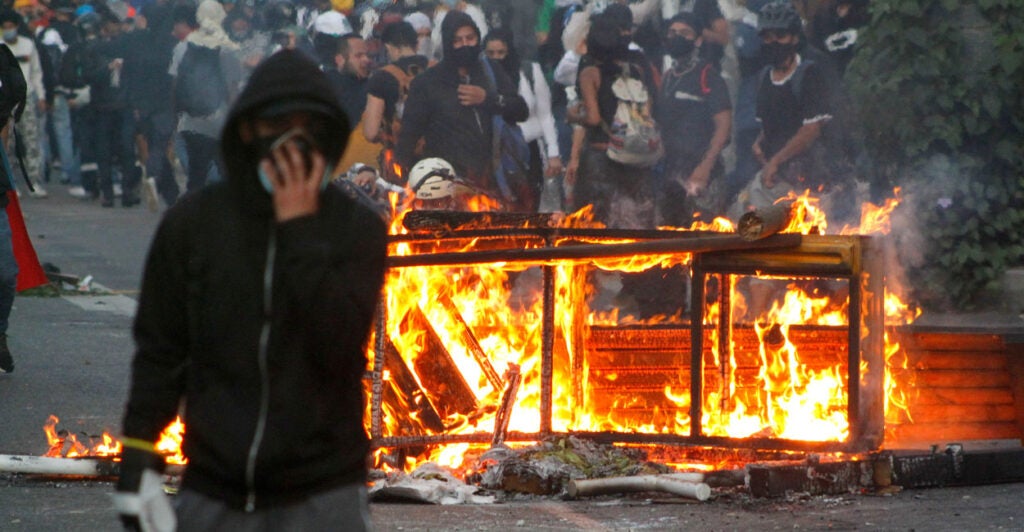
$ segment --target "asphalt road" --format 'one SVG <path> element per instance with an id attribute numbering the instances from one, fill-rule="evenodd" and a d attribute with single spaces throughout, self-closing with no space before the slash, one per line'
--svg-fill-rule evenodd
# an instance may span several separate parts
<path id="1" fill-rule="evenodd" d="M 48 449 L 42 427 L 49 415 L 57 415 L 66 430 L 91 434 L 118 428 L 126 392 L 131 354 L 130 324 L 144 257 L 160 215 L 139 207 L 109 209 L 70 198 L 60 185 L 53 185 L 50 199 L 23 199 L 29 231 L 41 260 L 56 265 L 64 273 L 89 276 L 115 293 L 105 297 L 17 297 L 8 335 L 17 366 L 14 374 L 0 375 L 0 454 L 41 455 Z M 514 499 L 499 504 L 472 506 L 429 506 L 375 503 L 371 507 L 374 525 L 381 530 L 623 530 L 646 529 L 676 530 L 867 529 L 904 530 L 1024 530 L 1024 484 L 908 491 L 889 496 L 795 497 L 783 500 L 753 500 L 741 493 L 717 493 L 713 501 L 697 504 L 669 498 L 609 497 L 596 500 Z M 0 473 L 0 530 L 116 530 L 119 526 L 108 502 L 113 485 L 103 481 L 58 480 Z"/>

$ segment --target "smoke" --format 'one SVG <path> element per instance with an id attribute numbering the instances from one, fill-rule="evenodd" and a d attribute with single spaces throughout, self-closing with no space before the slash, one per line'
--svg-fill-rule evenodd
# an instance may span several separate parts
<path id="1" fill-rule="evenodd" d="M 934 211 L 957 208 L 963 199 L 954 192 L 963 180 L 971 178 L 963 173 L 963 166 L 945 155 L 934 155 L 904 177 L 900 195 L 902 199 L 900 206 L 892 213 L 890 238 L 893 248 L 886 253 L 886 271 L 889 288 L 899 294 L 911 293 L 914 283 L 910 282 L 907 272 L 918 272 L 934 265 L 931 260 L 939 251 L 938 243 L 932 235 L 935 229 L 929 222 L 935 220 Z M 947 297 L 935 302 L 942 306 L 952 304 Z"/>

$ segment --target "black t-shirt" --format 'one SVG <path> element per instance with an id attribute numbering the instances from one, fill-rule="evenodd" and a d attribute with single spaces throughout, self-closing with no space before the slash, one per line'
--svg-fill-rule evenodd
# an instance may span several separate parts
<path id="1" fill-rule="evenodd" d="M 393 74 L 384 69 L 379 69 L 370 76 L 367 86 L 367 94 L 381 99 L 385 102 L 384 119 L 389 121 L 393 118 L 396 105 L 400 97 L 400 84 Z M 429 63 L 427 58 L 421 55 L 415 55 L 402 58 L 392 64 L 396 66 L 413 77 L 427 69 Z"/>
<path id="2" fill-rule="evenodd" d="M 762 148 L 766 157 L 770 158 L 783 148 L 786 144 L 804 124 L 832 118 L 831 99 L 825 78 L 819 66 L 812 61 L 802 60 L 794 73 L 781 83 L 772 81 L 767 68 L 759 86 L 757 96 L 757 119 L 761 124 L 764 137 Z"/>
<path id="3" fill-rule="evenodd" d="M 714 132 L 714 124 L 713 117 L 720 112 L 730 110 L 732 106 L 727 87 L 719 72 L 708 62 L 703 61 L 684 73 L 676 73 L 674 69 L 667 70 L 662 77 L 662 86 L 657 108 L 656 117 L 666 148 L 666 156 L 670 158 L 681 157 L 700 157 L 705 153 Z"/>
<path id="4" fill-rule="evenodd" d="M 359 78 L 355 75 L 348 72 L 340 72 L 335 69 L 325 71 L 328 80 L 331 84 L 349 122 L 350 127 L 354 127 L 360 123 L 366 104 L 368 78 Z"/>

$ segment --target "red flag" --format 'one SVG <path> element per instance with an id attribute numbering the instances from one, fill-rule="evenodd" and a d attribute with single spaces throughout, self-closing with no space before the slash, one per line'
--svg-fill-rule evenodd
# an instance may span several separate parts
<path id="1" fill-rule="evenodd" d="M 16 193 L 12 190 L 7 192 L 8 202 L 6 209 L 12 234 L 12 241 L 14 253 L 19 270 L 16 289 L 22 291 L 49 283 L 49 281 L 39 262 L 38 258 L 30 240 Z"/>

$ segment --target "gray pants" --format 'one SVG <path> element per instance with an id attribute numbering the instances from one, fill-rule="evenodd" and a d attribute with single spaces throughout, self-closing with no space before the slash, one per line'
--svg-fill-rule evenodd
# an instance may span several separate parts
<path id="1" fill-rule="evenodd" d="M 185 532 L 214 531 L 249 532 L 303 531 L 349 531 L 358 532 L 370 530 L 367 488 L 361 484 L 352 484 L 317 494 L 303 501 L 289 505 L 265 509 L 250 513 L 228 507 L 223 502 L 189 490 L 183 490 L 176 498 L 177 530 Z"/>

